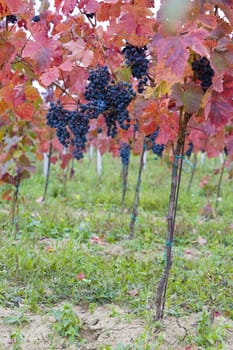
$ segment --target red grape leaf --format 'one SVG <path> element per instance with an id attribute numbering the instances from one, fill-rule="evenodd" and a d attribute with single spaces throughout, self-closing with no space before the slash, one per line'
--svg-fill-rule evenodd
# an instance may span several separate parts
<path id="1" fill-rule="evenodd" d="M 0 66 L 8 62 L 11 56 L 15 51 L 15 47 L 8 41 L 1 41 L 0 44 Z"/>
<path id="2" fill-rule="evenodd" d="M 200 87 L 195 85 L 194 83 L 189 83 L 182 85 L 178 83 L 173 86 L 172 91 L 172 96 L 176 101 L 177 106 L 179 107 L 184 106 L 185 111 L 192 114 L 197 112 L 199 111 L 203 95 L 203 93 Z"/>
<path id="3" fill-rule="evenodd" d="M 163 37 L 159 34 L 156 34 L 153 39 L 152 46 L 156 47 L 157 51 L 157 58 L 159 63 L 165 61 L 164 67 L 166 68 L 170 67 L 175 74 L 179 76 L 183 76 L 185 65 L 188 59 L 189 54 L 187 48 L 186 50 L 186 45 L 181 37 Z"/>
<path id="4" fill-rule="evenodd" d="M 75 0 L 65 0 L 63 5 L 62 8 L 62 13 L 63 11 L 64 15 L 69 15 L 67 14 L 72 13 L 77 3 L 77 1 Z"/>
<path id="5" fill-rule="evenodd" d="M 229 69 L 229 67 L 233 67 L 233 51 L 232 53 L 233 47 L 231 51 L 224 48 L 222 51 L 220 50 L 215 49 L 212 55 L 212 60 L 215 71 L 217 71 L 220 75 Z"/>
<path id="6" fill-rule="evenodd" d="M 66 86 L 69 86 L 70 93 L 71 92 L 75 94 L 80 94 L 84 91 L 86 84 L 86 83 L 88 76 L 88 72 L 82 67 L 76 67 L 70 72 L 63 72 L 63 76 Z M 79 79 L 76 78 L 79 77 Z"/>
<path id="7" fill-rule="evenodd" d="M 186 48 L 189 48 L 196 52 L 201 56 L 204 56 L 209 57 L 209 52 L 206 46 L 205 45 L 205 41 L 207 37 L 209 34 L 207 30 L 203 29 L 199 29 L 195 28 L 195 31 L 189 33 L 189 34 L 182 36 L 184 41 L 184 46 L 185 44 Z"/>
<path id="8" fill-rule="evenodd" d="M 116 4 L 117 5 L 108 3 L 106 1 L 101 3 L 96 14 L 97 16 L 97 20 L 100 21 L 108 21 L 110 16 L 115 17 L 119 17 L 120 13 L 120 3 Z"/>
<path id="9" fill-rule="evenodd" d="M 29 41 L 24 51 L 23 55 L 24 57 L 28 57 L 32 59 L 36 62 L 36 68 L 39 72 L 43 72 L 50 67 L 51 61 L 51 59 L 55 54 L 56 49 L 59 47 L 59 43 L 53 39 L 52 38 L 48 38 L 45 33 L 41 32 L 37 32 L 34 37 L 34 41 Z"/>
<path id="10" fill-rule="evenodd" d="M 218 40 L 222 37 L 224 37 L 227 33 L 230 34 L 232 30 L 230 24 L 224 21 L 220 21 L 214 29 L 210 33 L 208 37 L 214 40 Z M 210 17 L 208 14 L 207 17 Z"/>
<path id="11" fill-rule="evenodd" d="M 228 101 L 230 103 L 232 103 L 232 99 L 233 83 L 233 79 L 231 75 L 224 75 L 223 82 L 223 91 L 221 95 L 222 96 L 224 96 L 224 99 Z"/>
<path id="12" fill-rule="evenodd" d="M 77 41 L 72 40 L 67 43 L 66 42 L 63 46 L 68 50 L 68 57 L 75 62 L 78 61 L 83 63 L 84 67 L 86 67 L 90 64 L 92 60 L 94 55 L 92 50 L 86 49 L 86 43 L 81 39 L 75 40 Z"/>
<path id="13" fill-rule="evenodd" d="M 71 61 L 67 60 L 66 61 L 62 63 L 62 64 L 58 67 L 64 71 L 66 71 L 71 72 L 73 69 L 73 63 Z"/>
<path id="14" fill-rule="evenodd" d="M 24 91 L 26 99 L 28 102 L 32 102 L 36 101 L 41 100 L 40 94 L 39 94 L 38 90 L 34 87 L 30 85 L 29 85 L 27 86 L 26 86 Z"/>
<path id="15" fill-rule="evenodd" d="M 17 179 L 8 173 L 4 173 L 2 177 L 0 178 L 0 182 L 2 182 L 13 185 L 14 186 L 18 185 L 17 184 Z"/>
<path id="16" fill-rule="evenodd" d="M 19 0 L 6 0 L 7 6 L 12 14 L 19 13 L 20 11 L 23 12 L 23 9 L 21 8 L 20 10 L 20 4 L 21 6 L 22 7 L 22 3 L 25 3 L 25 1 Z"/>
<path id="17" fill-rule="evenodd" d="M 57 67 L 54 67 L 47 69 L 46 72 L 41 75 L 40 80 L 43 85 L 47 87 L 52 83 L 58 79 L 59 77 L 59 69 Z"/>
<path id="18" fill-rule="evenodd" d="M 33 105 L 30 103 L 25 103 L 18 105 L 15 110 L 15 111 L 20 118 L 25 120 L 30 121 L 34 118 L 33 117 L 35 111 Z"/>
<path id="19" fill-rule="evenodd" d="M 152 134 L 156 129 L 159 124 L 159 107 L 157 102 L 156 100 L 154 101 L 150 101 L 150 103 L 145 107 L 141 116 L 139 120 L 139 124 L 140 128 L 144 133 L 146 135 Z"/>
<path id="20" fill-rule="evenodd" d="M 66 166 L 70 163 L 69 162 L 72 158 L 72 154 L 62 154 L 61 157 L 62 162 L 61 164 L 61 168 L 64 169 L 68 167 Z"/>
<path id="21" fill-rule="evenodd" d="M 208 51 L 203 42 L 204 38 L 207 36 L 208 32 L 202 29 L 196 29 L 196 32 L 191 32 L 185 35 L 179 36 L 175 36 L 163 37 L 160 33 L 156 33 L 152 41 L 152 45 L 157 49 L 157 55 L 158 63 L 164 62 L 165 69 L 168 68 L 179 77 L 183 77 L 185 66 L 189 57 L 189 48 L 190 48 L 198 53 L 203 56 L 209 56 Z M 168 70 L 168 77 L 170 73 Z"/>
<path id="22" fill-rule="evenodd" d="M 2 100 L 1 98 L 0 105 L 0 115 L 1 115 L 6 112 L 7 108 L 8 110 L 8 105 L 3 98 Z"/>
<path id="23" fill-rule="evenodd" d="M 88 0 L 87 2 L 86 0 L 85 8 L 85 12 L 90 14 L 95 13 L 96 13 L 97 10 L 99 6 L 99 3 L 95 0 Z"/>
<path id="24" fill-rule="evenodd" d="M 221 95 L 216 93 L 213 90 L 209 114 L 208 113 L 208 117 L 210 120 L 211 124 L 212 124 L 217 127 L 220 127 L 226 125 L 228 121 L 232 118 L 233 112 L 233 106 L 231 102 L 231 104 L 226 100 Z"/>
<path id="25" fill-rule="evenodd" d="M 54 3 L 54 5 L 57 11 L 59 10 L 63 1 L 64 0 L 55 0 Z"/>

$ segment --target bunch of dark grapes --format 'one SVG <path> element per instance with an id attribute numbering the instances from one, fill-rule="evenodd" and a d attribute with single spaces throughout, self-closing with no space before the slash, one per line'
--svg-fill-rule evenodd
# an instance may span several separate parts
<path id="1" fill-rule="evenodd" d="M 121 160 L 123 167 L 127 167 L 129 165 L 130 155 L 130 147 L 128 143 L 123 143 L 121 146 L 120 150 L 120 154 Z"/>
<path id="2" fill-rule="evenodd" d="M 138 93 L 143 93 L 145 85 L 147 84 L 147 74 L 149 61 L 146 57 L 146 52 L 147 48 L 146 46 L 142 47 L 138 47 L 130 44 L 127 42 L 125 47 L 121 50 L 122 54 L 124 54 L 126 63 L 128 67 L 131 67 L 132 74 L 134 78 L 140 79 L 138 83 Z"/>
<path id="3" fill-rule="evenodd" d="M 188 144 L 188 148 L 185 154 L 189 159 L 192 153 L 193 149 L 193 147 L 194 147 L 192 142 L 189 142 Z"/>
<path id="4" fill-rule="evenodd" d="M 162 157 L 163 153 L 165 147 L 164 144 L 160 144 L 154 143 L 152 149 L 153 153 L 159 157 Z"/>
<path id="5" fill-rule="evenodd" d="M 47 114 L 47 124 L 51 127 L 56 128 L 56 134 L 61 144 L 66 147 L 70 144 L 74 147 L 74 156 L 78 159 L 82 159 L 87 139 L 87 135 L 89 128 L 89 120 L 97 118 L 100 114 L 104 115 L 107 127 L 107 135 L 113 137 L 117 134 L 117 126 L 119 125 L 122 129 L 126 130 L 129 128 L 130 122 L 129 114 L 127 108 L 132 99 L 136 95 L 132 88 L 131 84 L 120 82 L 115 84 L 112 80 L 108 68 L 104 66 L 91 71 L 88 78 L 89 82 L 86 88 L 84 96 L 88 102 L 80 105 L 76 111 L 68 111 L 61 105 L 59 101 L 56 103 L 52 103 Z"/>
<path id="6" fill-rule="evenodd" d="M 125 47 L 120 51 L 124 54 L 127 66 L 131 67 L 133 77 L 140 79 L 146 75 L 147 75 L 148 65 L 149 61 L 146 57 L 146 50 L 147 50 L 146 46 L 142 47 L 138 47 L 131 44 L 127 42 Z"/>
<path id="7" fill-rule="evenodd" d="M 203 92 L 206 92 L 208 88 L 212 85 L 212 79 L 214 75 L 214 71 L 211 66 L 209 61 L 206 57 L 202 57 L 198 60 L 195 60 L 192 64 L 192 69 L 194 72 L 197 78 L 197 79 L 201 81 L 201 85 Z"/>
<path id="8" fill-rule="evenodd" d="M 47 125 L 48 125 L 53 128 L 56 128 L 56 134 L 61 144 L 65 147 L 69 146 L 70 140 L 70 134 L 67 129 L 68 122 L 70 114 L 70 112 L 64 109 L 58 100 L 58 102 L 56 103 L 51 103 L 49 110 L 46 116 L 47 120 Z"/>
<path id="9" fill-rule="evenodd" d="M 107 132 L 108 136 L 114 137 L 117 133 L 117 123 L 124 130 L 128 129 L 130 125 L 130 121 L 129 114 L 127 108 L 131 101 L 136 95 L 132 88 L 132 84 L 121 82 L 115 83 L 111 78 L 108 68 L 106 66 L 102 67 L 98 67 L 97 69 L 90 71 L 88 80 L 90 80 L 86 88 L 84 96 L 89 102 L 81 107 L 89 111 L 90 118 L 97 118 L 100 114 L 104 115 L 107 127 Z"/>
<path id="10" fill-rule="evenodd" d="M 7 14 L 6 19 L 8 23 L 12 23 L 13 24 L 17 22 L 17 16 L 15 15 L 8 15 Z"/>
<path id="11" fill-rule="evenodd" d="M 87 140 L 87 135 L 89 128 L 89 121 L 90 117 L 88 113 L 89 112 L 82 112 L 81 110 L 77 110 L 77 111 L 70 112 L 70 115 L 68 123 L 69 129 L 72 131 L 73 135 L 72 144 L 74 147 L 74 157 L 79 160 L 79 159 L 83 158 L 83 151 L 84 151 Z"/>
<path id="12" fill-rule="evenodd" d="M 88 112 L 82 112 L 81 110 L 71 111 L 66 110 L 59 102 L 55 103 L 51 103 L 49 110 L 46 117 L 47 119 L 47 125 L 53 128 L 56 128 L 56 134 L 61 144 L 67 148 L 70 143 L 74 148 L 74 157 L 80 160 L 83 156 L 83 153 L 87 139 L 87 133 L 89 129 L 89 116 Z"/>
<path id="13" fill-rule="evenodd" d="M 163 151 L 165 147 L 164 144 L 160 144 L 156 143 L 156 140 L 158 136 L 160 127 L 157 127 L 155 131 L 151 134 L 146 136 L 146 141 L 149 141 L 145 144 L 147 145 L 147 149 L 152 149 L 152 152 L 159 157 L 162 157 Z"/>
<path id="14" fill-rule="evenodd" d="M 157 137 L 158 137 L 159 131 L 159 127 L 157 127 L 155 131 L 151 134 L 146 136 L 146 139 L 149 141 L 154 143 Z"/>
<path id="15" fill-rule="evenodd" d="M 137 88 L 138 92 L 139 93 L 143 93 L 145 86 L 147 83 L 148 79 L 149 78 L 145 77 L 144 78 L 139 80 Z"/>

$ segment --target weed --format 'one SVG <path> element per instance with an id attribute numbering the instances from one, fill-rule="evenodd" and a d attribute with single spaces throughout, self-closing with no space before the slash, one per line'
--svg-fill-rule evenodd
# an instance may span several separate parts
<path id="1" fill-rule="evenodd" d="M 31 321 L 29 317 L 25 315 L 24 316 L 24 311 L 22 311 L 17 314 L 17 315 L 8 316 L 4 317 L 3 321 L 5 324 L 21 326 L 22 325 L 25 323 L 30 323 Z"/>
<path id="2" fill-rule="evenodd" d="M 13 333 L 12 332 L 10 336 L 13 346 L 13 350 L 22 350 L 22 341 L 24 337 L 23 336 L 21 333 L 21 331 L 18 327 Z"/>
<path id="3" fill-rule="evenodd" d="M 52 310 L 52 314 L 55 318 L 55 322 L 53 327 L 56 332 L 61 336 L 66 337 L 71 341 L 75 341 L 75 339 L 80 338 L 81 322 L 80 318 L 78 316 L 73 310 L 73 306 L 68 303 L 64 303 L 60 308 L 53 311 Z"/>

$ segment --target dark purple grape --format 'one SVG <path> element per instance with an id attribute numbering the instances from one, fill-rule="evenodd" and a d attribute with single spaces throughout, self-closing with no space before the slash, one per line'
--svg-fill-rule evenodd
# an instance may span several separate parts
<path id="1" fill-rule="evenodd" d="M 17 22 L 17 16 L 15 15 L 7 15 L 6 18 L 7 22 L 12 23 L 13 24 Z"/>
<path id="2" fill-rule="evenodd" d="M 165 147 L 164 144 L 158 144 L 154 143 L 152 149 L 153 153 L 159 157 L 162 157 L 163 152 Z"/>
<path id="3" fill-rule="evenodd" d="M 133 77 L 140 79 L 144 76 L 147 75 L 149 61 L 146 57 L 146 50 L 147 50 L 146 46 L 142 47 L 138 47 L 130 44 L 127 42 L 125 47 L 121 50 L 122 54 L 124 54 L 127 66 L 131 68 Z"/>
<path id="4" fill-rule="evenodd" d="M 192 142 L 189 142 L 188 145 L 189 146 L 185 154 L 188 158 L 191 156 L 193 150 L 193 146 L 194 147 Z"/>
<path id="5" fill-rule="evenodd" d="M 120 155 L 122 163 L 123 166 L 125 167 L 129 165 L 130 155 L 130 147 L 128 143 L 123 143 L 120 148 Z"/>
<path id="6" fill-rule="evenodd" d="M 40 20 L 40 15 L 35 15 L 32 19 L 33 22 L 39 22 Z"/>
<path id="7" fill-rule="evenodd" d="M 212 85 L 212 79 L 215 73 L 211 66 L 209 61 L 206 57 L 202 57 L 198 60 L 193 61 L 192 66 L 192 70 L 193 70 L 195 74 L 197 79 L 201 81 L 201 85 L 203 92 L 206 92 L 208 88 Z"/>
<path id="8" fill-rule="evenodd" d="M 97 118 L 100 114 L 104 115 L 107 128 L 107 136 L 115 137 L 117 133 L 117 126 L 119 125 L 123 130 L 127 130 L 129 128 L 130 122 L 129 114 L 127 108 L 132 99 L 132 98 L 136 96 L 131 84 L 122 82 L 115 83 L 112 79 L 107 67 L 105 66 L 90 71 L 88 80 L 89 82 L 85 90 L 84 96 L 89 102 L 82 108 L 88 108 L 91 112 L 90 118 Z"/>

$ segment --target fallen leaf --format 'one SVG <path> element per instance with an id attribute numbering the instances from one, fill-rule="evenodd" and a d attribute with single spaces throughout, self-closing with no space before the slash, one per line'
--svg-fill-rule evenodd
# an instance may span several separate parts
<path id="1" fill-rule="evenodd" d="M 200 214 L 201 215 L 208 218 L 215 218 L 216 214 L 215 213 L 215 209 L 212 207 L 210 202 L 209 202 L 201 209 Z"/>
<path id="2" fill-rule="evenodd" d="M 85 275 L 82 273 L 78 273 L 76 277 L 77 280 L 81 280 L 85 278 Z"/>
<path id="3" fill-rule="evenodd" d="M 133 297 L 138 295 L 139 293 L 139 289 L 135 288 L 135 289 L 128 291 L 127 294 Z"/>
<path id="4" fill-rule="evenodd" d="M 198 238 L 198 243 L 201 245 L 205 245 L 207 243 L 207 239 L 204 238 L 200 236 Z"/>
<path id="5" fill-rule="evenodd" d="M 37 204 L 38 203 L 42 203 L 44 199 L 43 200 L 43 196 L 42 196 L 36 199 Z"/>
<path id="6" fill-rule="evenodd" d="M 47 246 L 46 250 L 49 252 L 53 252 L 51 253 L 55 252 L 55 249 L 54 248 L 49 246 L 48 248 Z"/>
<path id="7" fill-rule="evenodd" d="M 100 236 L 94 236 L 91 238 L 90 239 L 90 243 L 94 244 L 103 245 L 108 245 L 106 244 L 108 243 L 104 242 L 104 235 Z"/>

